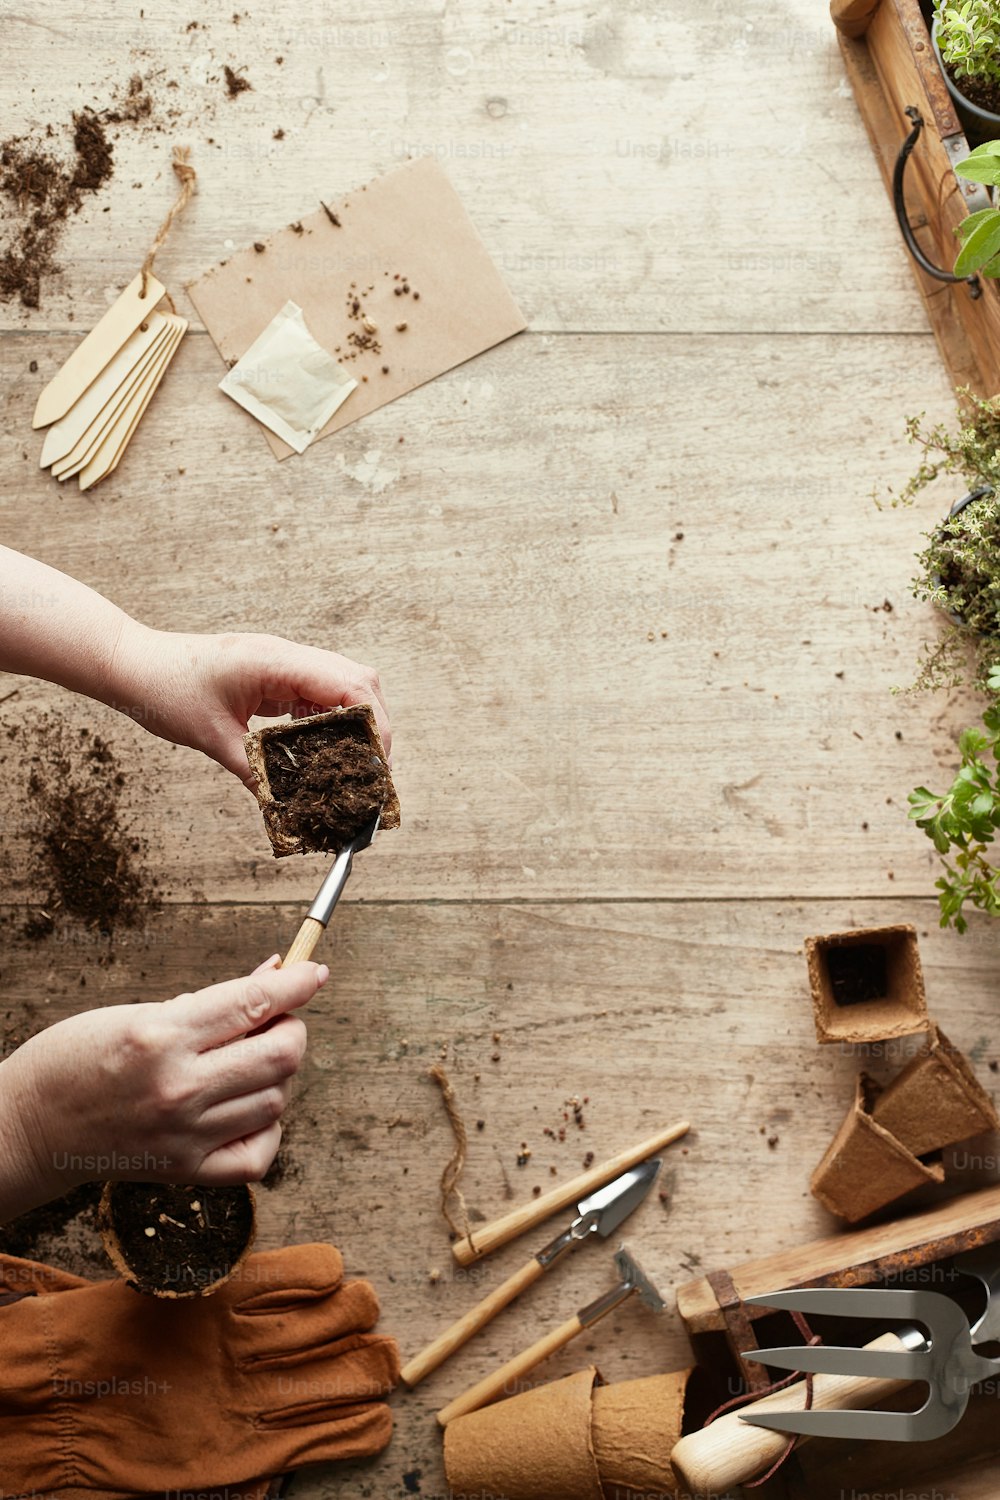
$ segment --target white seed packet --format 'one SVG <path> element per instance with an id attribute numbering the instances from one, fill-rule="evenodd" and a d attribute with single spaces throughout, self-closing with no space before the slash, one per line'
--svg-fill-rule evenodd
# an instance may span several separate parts
<path id="1" fill-rule="evenodd" d="M 358 384 L 312 336 L 306 326 L 301 308 L 290 299 L 221 381 L 218 387 L 299 453 L 305 450 L 348 396 Z"/>

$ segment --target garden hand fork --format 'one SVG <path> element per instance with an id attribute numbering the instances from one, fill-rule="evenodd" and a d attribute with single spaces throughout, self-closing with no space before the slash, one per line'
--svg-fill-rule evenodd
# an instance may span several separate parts
<path id="1" fill-rule="evenodd" d="M 866 1440 L 929 1441 L 953 1430 L 965 1412 L 971 1387 L 991 1375 L 1000 1374 L 1000 1359 L 977 1354 L 975 1346 L 1000 1339 L 1000 1247 L 991 1245 L 955 1258 L 953 1267 L 978 1279 L 987 1292 L 987 1308 L 971 1327 L 958 1304 L 943 1294 L 926 1290 L 823 1288 L 786 1291 L 746 1299 L 749 1304 L 804 1313 L 905 1321 L 912 1325 L 898 1331 L 899 1347 L 893 1350 L 820 1345 L 765 1349 L 748 1352 L 743 1357 L 773 1367 L 806 1373 L 923 1382 L 929 1386 L 928 1398 L 916 1412 L 824 1410 L 772 1411 L 744 1415 L 743 1420 L 752 1425 L 805 1436 Z"/>

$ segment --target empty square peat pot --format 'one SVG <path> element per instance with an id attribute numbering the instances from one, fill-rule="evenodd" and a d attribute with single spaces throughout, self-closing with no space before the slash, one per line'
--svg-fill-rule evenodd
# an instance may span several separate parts
<path id="1" fill-rule="evenodd" d="M 930 1025 L 916 931 L 910 923 L 806 938 L 805 948 L 818 1042 L 866 1044 L 928 1031 Z"/>

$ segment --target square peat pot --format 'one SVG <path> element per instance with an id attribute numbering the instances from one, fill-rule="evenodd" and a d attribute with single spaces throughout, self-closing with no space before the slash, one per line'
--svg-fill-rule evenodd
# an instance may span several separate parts
<path id="1" fill-rule="evenodd" d="M 805 945 L 817 1038 L 820 1043 L 868 1044 L 925 1032 L 930 1028 L 916 930 L 910 923 L 806 938 Z"/>

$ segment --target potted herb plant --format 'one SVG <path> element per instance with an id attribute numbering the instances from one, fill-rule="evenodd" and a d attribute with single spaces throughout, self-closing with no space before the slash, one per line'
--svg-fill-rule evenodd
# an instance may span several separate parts
<path id="1" fill-rule="evenodd" d="M 909 793 L 910 816 L 930 837 L 942 859 L 945 873 L 937 880 L 942 927 L 952 925 L 962 934 L 968 928 L 963 909 L 966 902 L 991 915 L 1000 915 L 1000 865 L 994 865 L 992 847 L 1000 819 L 1000 700 L 997 696 L 982 716 L 982 728 L 966 728 L 959 740 L 961 766 L 949 790 L 939 795 L 922 786 Z M 1000 695 L 1000 663 L 988 673 L 987 684 L 993 695 Z"/>
<path id="2" fill-rule="evenodd" d="M 889 492 L 891 505 L 908 505 L 942 473 L 960 478 L 963 492 L 939 525 L 926 534 L 926 546 L 918 555 L 919 571 L 913 582 L 914 596 L 939 606 L 949 623 L 941 638 L 925 650 L 914 686 L 918 688 L 956 687 L 970 682 L 985 690 L 988 671 L 1000 653 L 1000 399 L 984 399 L 965 389 L 959 391 L 960 423 L 956 431 L 943 424 L 925 427 L 922 416 L 907 418 L 908 440 L 923 450 L 916 472 L 898 493 Z"/>
<path id="3" fill-rule="evenodd" d="M 991 135 L 1000 135 L 1000 0 L 936 0 L 931 34 L 940 67 L 969 139 L 975 143 Z"/>

